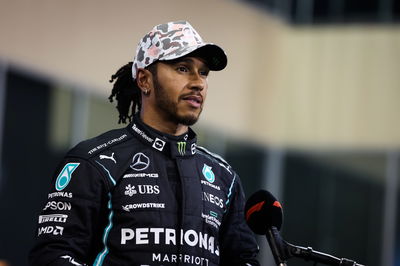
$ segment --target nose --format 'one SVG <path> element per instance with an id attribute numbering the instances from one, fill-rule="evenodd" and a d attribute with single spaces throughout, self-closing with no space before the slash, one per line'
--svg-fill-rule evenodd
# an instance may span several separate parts
<path id="1" fill-rule="evenodd" d="M 206 78 L 198 73 L 195 73 L 191 75 L 190 84 L 190 89 L 198 91 L 202 91 L 207 85 L 207 81 Z"/>

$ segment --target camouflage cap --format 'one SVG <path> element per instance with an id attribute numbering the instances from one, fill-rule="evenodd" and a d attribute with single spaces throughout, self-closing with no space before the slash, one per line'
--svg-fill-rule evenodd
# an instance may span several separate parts
<path id="1" fill-rule="evenodd" d="M 189 54 L 190 53 L 196 51 L 196 55 L 204 59 L 210 69 L 216 71 L 224 69 L 227 63 L 227 58 L 225 53 L 222 48 L 214 44 L 204 42 L 200 35 L 197 32 L 187 21 L 179 21 L 175 22 L 170 22 L 156 26 L 140 40 L 136 50 L 136 55 L 133 62 L 132 69 L 132 75 L 135 80 L 138 68 L 144 68 L 159 60 L 170 60 L 179 58 Z"/>

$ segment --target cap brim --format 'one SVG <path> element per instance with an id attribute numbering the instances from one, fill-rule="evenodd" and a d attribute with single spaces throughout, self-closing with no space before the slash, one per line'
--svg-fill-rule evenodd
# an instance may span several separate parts
<path id="1" fill-rule="evenodd" d="M 214 71 L 218 71 L 223 69 L 226 67 L 227 63 L 227 57 L 223 49 L 218 46 L 214 44 L 207 44 L 205 45 L 200 47 L 196 49 L 192 52 L 190 54 L 204 59 L 206 62 L 210 70 Z"/>
<path id="2" fill-rule="evenodd" d="M 204 59 L 210 70 L 215 71 L 223 70 L 227 64 L 227 57 L 223 49 L 215 44 L 209 43 L 205 43 L 200 45 L 188 47 L 184 47 L 183 49 L 178 49 L 172 53 L 159 60 L 171 60 L 179 58 L 185 56 L 192 56 L 199 57 Z"/>

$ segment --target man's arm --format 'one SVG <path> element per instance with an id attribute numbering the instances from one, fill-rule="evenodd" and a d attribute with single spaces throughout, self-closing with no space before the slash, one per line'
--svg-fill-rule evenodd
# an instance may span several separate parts
<path id="1" fill-rule="evenodd" d="M 221 259 L 220 265 L 226 266 L 231 265 L 237 266 L 246 265 L 259 265 L 259 264 L 256 258 L 259 248 L 256 242 L 254 234 L 247 225 L 245 221 L 244 210 L 245 199 L 243 189 L 238 176 L 237 176 L 233 194 L 231 198 L 231 202 L 221 228 L 220 237 Z"/>
<path id="2" fill-rule="evenodd" d="M 38 218 L 38 223 L 35 244 L 29 255 L 30 266 L 39 266 L 49 265 L 53 266 L 76 265 L 85 265 L 92 262 L 97 254 L 103 247 L 101 237 L 103 233 L 102 231 L 107 222 L 107 207 L 109 184 L 100 171 L 89 162 L 85 160 L 77 158 L 67 158 L 60 165 L 54 176 L 47 202 Z"/>

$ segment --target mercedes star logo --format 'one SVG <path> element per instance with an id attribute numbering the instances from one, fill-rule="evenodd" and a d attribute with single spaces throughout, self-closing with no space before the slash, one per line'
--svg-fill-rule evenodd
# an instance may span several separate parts
<path id="1" fill-rule="evenodd" d="M 133 156 L 131 165 L 130 166 L 133 170 L 140 171 L 147 169 L 150 163 L 150 161 L 148 157 L 144 154 L 142 153 L 138 153 Z"/>

